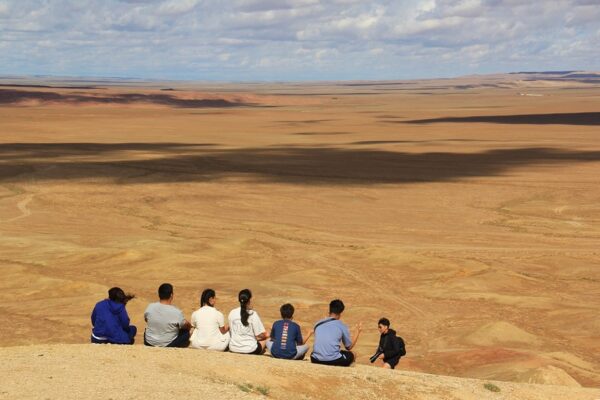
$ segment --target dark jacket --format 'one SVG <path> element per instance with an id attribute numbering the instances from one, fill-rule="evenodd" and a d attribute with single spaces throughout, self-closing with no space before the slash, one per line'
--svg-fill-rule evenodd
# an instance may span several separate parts
<path id="1" fill-rule="evenodd" d="M 130 320 L 124 304 L 115 302 L 106 298 L 96 304 L 91 315 L 91 320 L 93 327 L 92 333 L 97 337 L 106 337 L 109 343 L 122 344 L 131 344 L 131 339 L 129 333 L 129 328 Z"/>
<path id="2" fill-rule="evenodd" d="M 381 334 L 379 344 L 378 350 L 383 352 L 384 356 L 384 361 L 395 358 L 401 356 L 402 351 L 400 347 L 400 344 L 396 337 L 396 331 L 390 328 L 386 334 Z"/>

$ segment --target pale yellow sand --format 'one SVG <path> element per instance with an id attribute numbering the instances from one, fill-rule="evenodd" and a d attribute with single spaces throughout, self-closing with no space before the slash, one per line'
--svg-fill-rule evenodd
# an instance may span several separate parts
<path id="1" fill-rule="evenodd" d="M 485 399 L 556 400 L 572 399 L 595 400 L 600 396 L 600 390 L 546 385 L 524 384 L 446 377 L 403 371 L 390 371 L 363 366 L 340 368 L 313 365 L 306 361 L 277 360 L 266 356 L 252 356 L 187 349 L 161 349 L 138 346 L 127 347 L 96 345 L 37 345 L 37 346 L 2 348 L 0 352 L 3 362 L 0 367 L 1 384 L 0 399 L 56 399 L 108 398 L 119 399 L 210 398 L 230 399 L 245 398 L 301 399 L 365 399 L 369 398 L 414 400 Z M 492 392 L 483 386 L 490 383 L 499 388 L 500 392 Z"/>

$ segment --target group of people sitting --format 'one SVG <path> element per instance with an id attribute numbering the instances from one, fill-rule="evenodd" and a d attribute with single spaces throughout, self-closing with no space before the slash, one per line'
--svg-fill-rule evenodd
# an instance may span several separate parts
<path id="1" fill-rule="evenodd" d="M 312 363 L 337 366 L 350 366 L 355 360 L 355 355 L 351 350 L 356 345 L 363 326 L 358 324 L 356 334 L 353 339 L 347 326 L 340 319 L 345 307 L 343 302 L 337 298 L 329 303 L 329 317 L 319 320 L 307 335 L 303 336 L 300 326 L 293 321 L 294 307 L 290 304 L 281 305 L 280 311 L 282 319 L 275 322 L 268 334 L 258 314 L 253 308 L 252 294 L 249 289 L 241 290 L 238 295 L 239 306 L 228 314 L 228 324 L 225 324 L 224 315 L 215 308 L 217 298 L 214 289 L 205 289 L 200 296 L 200 308 L 192 313 L 191 321 L 186 320 L 181 310 L 173 305 L 173 285 L 164 282 L 158 289 L 159 301 L 148 305 L 143 316 L 147 324 L 144 334 L 144 345 L 158 347 L 188 347 L 245 354 L 263 354 L 267 348 L 274 358 L 303 360 L 309 349 L 307 340 L 314 334 L 313 350 L 309 357 Z M 91 343 L 133 344 L 138 330 L 131 324 L 125 306 L 134 296 L 126 293 L 120 288 L 115 287 L 108 290 L 108 297 L 95 305 L 91 318 L 93 327 L 91 337 Z M 389 319 L 381 318 L 377 326 L 381 335 L 378 349 L 370 362 L 381 361 L 384 368 L 394 369 L 405 352 L 403 342 L 390 327 Z M 345 350 L 341 349 L 340 342 L 344 344 Z"/>

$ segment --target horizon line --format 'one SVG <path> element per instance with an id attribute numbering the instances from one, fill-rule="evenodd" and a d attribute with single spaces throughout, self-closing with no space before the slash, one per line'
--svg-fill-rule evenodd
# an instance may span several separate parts
<path id="1" fill-rule="evenodd" d="M 453 76 L 426 77 L 418 78 L 370 79 L 339 79 L 281 80 L 228 80 L 194 79 L 150 78 L 119 76 L 75 75 L 56 75 L 34 74 L 30 75 L 10 74 L 0 74 L 0 80 L 21 79 L 54 79 L 61 80 L 65 79 L 76 80 L 80 82 L 91 82 L 95 80 L 104 83 L 116 82 L 155 83 L 161 82 L 188 83 L 236 84 L 274 84 L 297 83 L 321 83 L 344 82 L 392 82 L 407 81 L 405 82 L 428 80 L 441 80 L 454 79 L 483 76 L 506 75 L 533 75 L 537 74 L 552 75 L 563 75 L 575 73 L 588 73 L 596 75 L 600 78 L 600 72 L 576 69 L 578 70 L 556 70 L 496 72 L 483 74 L 479 73 Z"/>

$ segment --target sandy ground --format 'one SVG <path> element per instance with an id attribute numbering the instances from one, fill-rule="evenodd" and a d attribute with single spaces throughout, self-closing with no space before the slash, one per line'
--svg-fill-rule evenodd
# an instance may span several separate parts
<path id="1" fill-rule="evenodd" d="M 369 398 L 419 400 L 439 399 L 444 400 L 461 399 L 465 400 L 504 399 L 537 400 L 594 400 L 600 397 L 600 389 L 595 389 L 533 384 L 519 384 L 431 375 L 406 371 L 390 371 L 362 366 L 342 368 L 311 365 L 308 361 L 277 360 L 266 356 L 252 356 L 209 352 L 201 350 L 144 348 L 140 346 L 125 347 L 89 345 L 41 345 L 0 349 L 3 362 L 0 368 L 1 384 L 0 399 L 80 399 L 84 398 L 141 399 L 185 398 L 254 399 L 266 398 L 279 399 L 365 399 Z M 492 384 L 497 391 L 493 392 L 484 386 Z"/>
<path id="2" fill-rule="evenodd" d="M 371 84 L 163 86 L 106 86 L 75 88 L 0 86 L 0 293 L 0 346 L 88 342 L 90 328 L 89 315 L 94 304 L 106 296 L 107 288 L 119 286 L 138 295 L 127 307 L 134 323 L 143 329 L 143 311 L 163 281 L 175 284 L 175 302 L 188 316 L 196 309 L 200 292 L 208 286 L 217 290 L 218 306 L 225 314 L 236 305 L 237 291 L 247 287 L 254 291 L 256 308 L 267 326 L 277 319 L 280 304 L 290 301 L 296 306 L 296 320 L 306 329 L 325 314 L 328 302 L 337 296 L 346 302 L 345 322 L 353 326 L 361 321 L 366 328 L 357 347 L 360 363 L 366 364 L 377 344 L 376 320 L 386 315 L 408 344 L 408 355 L 398 367 L 403 370 L 495 380 L 600 386 L 600 188 L 600 85 L 574 81 L 530 80 L 518 75 L 432 81 Z"/>

